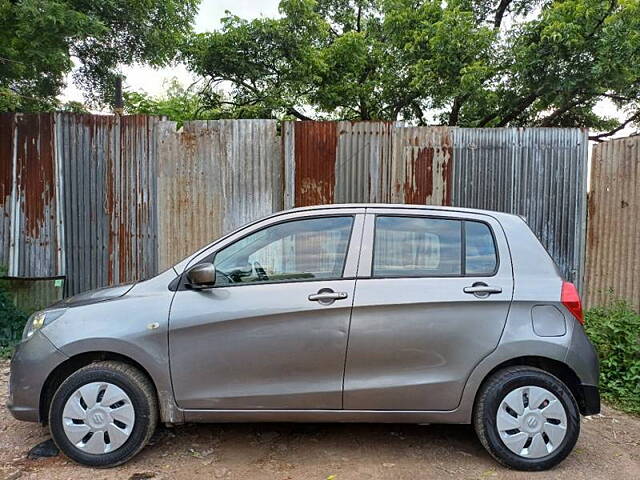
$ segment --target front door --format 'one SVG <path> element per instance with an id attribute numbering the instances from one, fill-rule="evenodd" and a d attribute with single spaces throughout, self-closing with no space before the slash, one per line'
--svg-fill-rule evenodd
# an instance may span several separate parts
<path id="1" fill-rule="evenodd" d="M 459 403 L 465 382 L 478 362 L 496 348 L 505 324 L 512 296 L 513 283 L 510 257 L 506 240 L 498 222 L 489 215 L 405 209 L 382 209 L 368 209 L 363 238 L 362 252 L 354 302 L 345 374 L 344 408 L 371 410 L 453 410 Z"/>
<path id="2" fill-rule="evenodd" d="M 170 344 L 171 376 L 178 406 L 188 409 L 342 409 L 342 387 L 349 322 L 355 287 L 355 271 L 364 215 L 352 209 L 343 213 L 323 216 L 319 213 L 303 218 L 287 216 L 288 220 L 273 220 L 271 224 L 252 227 L 246 235 L 224 246 L 203 261 L 213 261 L 218 273 L 214 288 L 199 291 L 185 290 L 176 292 L 170 315 Z"/>

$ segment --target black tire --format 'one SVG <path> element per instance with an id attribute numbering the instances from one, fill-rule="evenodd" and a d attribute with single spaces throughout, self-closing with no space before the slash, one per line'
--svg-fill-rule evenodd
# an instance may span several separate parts
<path id="1" fill-rule="evenodd" d="M 89 365 L 78 370 L 71 375 L 62 383 L 53 396 L 49 412 L 49 424 L 52 437 L 56 444 L 64 454 L 74 461 L 83 465 L 100 468 L 108 468 L 123 464 L 137 454 L 147 443 L 154 432 L 158 421 L 158 408 L 155 390 L 149 378 L 133 366 L 118 361 L 101 361 Z M 100 454 L 91 454 L 83 451 L 77 447 L 68 439 L 63 427 L 63 413 L 65 404 L 71 395 L 82 386 L 94 382 L 108 382 L 121 388 L 129 397 L 135 413 L 135 422 L 129 438 L 118 448 L 111 452 Z"/>
<path id="2" fill-rule="evenodd" d="M 549 469 L 557 465 L 567 457 L 574 447 L 578 438 L 580 429 L 580 417 L 577 404 L 569 388 L 558 378 L 542 370 L 532 367 L 519 366 L 506 368 L 495 373 L 484 383 L 477 396 L 474 411 L 473 422 L 479 440 L 492 457 L 502 464 L 513 469 L 528 471 L 540 471 Z M 533 386 L 541 387 L 554 394 L 564 407 L 567 419 L 567 425 L 565 437 L 556 449 L 547 455 L 539 458 L 527 458 L 514 453 L 505 445 L 500 437 L 496 423 L 496 416 L 501 402 L 510 393 L 518 387 Z"/>

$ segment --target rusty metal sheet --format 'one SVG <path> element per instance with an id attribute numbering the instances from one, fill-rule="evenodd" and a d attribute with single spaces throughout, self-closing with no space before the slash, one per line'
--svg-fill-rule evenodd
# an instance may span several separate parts
<path id="1" fill-rule="evenodd" d="M 591 307 L 605 304 L 614 297 L 622 298 L 629 302 L 636 310 L 640 311 L 640 226 L 638 225 L 640 217 L 640 135 L 628 138 L 616 139 L 595 145 L 592 151 L 591 187 L 589 195 L 587 248 L 587 258 L 585 278 L 586 290 L 586 306 Z"/>
<path id="2" fill-rule="evenodd" d="M 2 114 L 1 127 L 4 144 L 0 153 L 0 179 L 3 183 L 0 208 L 2 215 L 2 252 L 0 256 L 7 276 L 28 278 L 61 275 L 64 270 L 59 254 L 61 248 L 57 229 L 58 215 L 56 188 L 56 162 L 54 150 L 53 114 Z"/>
<path id="3" fill-rule="evenodd" d="M 161 269 L 167 268 L 199 247 L 222 233 L 222 226 L 221 159 L 226 159 L 226 141 L 219 125 L 213 125 L 208 129 L 206 121 L 186 122 L 181 130 L 177 130 L 175 122 L 162 122 L 159 127 L 158 152 L 159 150 L 158 185 L 159 264 Z M 213 144 L 224 149 L 214 150 Z"/>
<path id="4" fill-rule="evenodd" d="M 337 137 L 337 122 L 293 122 L 294 127 L 295 181 L 295 194 L 294 201 L 296 206 L 302 206 L 328 204 L 334 203 L 336 158 Z"/>
<path id="5" fill-rule="evenodd" d="M 56 115 L 56 148 L 61 168 L 61 186 L 64 211 L 64 253 L 67 276 L 65 291 L 67 295 L 94 288 L 132 281 L 153 275 L 157 272 L 156 188 L 155 127 L 160 117 L 132 116 L 123 117 L 64 113 Z"/>
<path id="6" fill-rule="evenodd" d="M 284 126 L 283 140 L 286 172 L 286 187 L 285 204 L 290 207 L 331 203 L 375 202 L 414 203 L 439 205 L 450 204 L 451 192 L 451 167 L 452 147 L 449 127 L 405 127 L 400 123 L 384 122 L 287 122 Z"/>
<path id="7" fill-rule="evenodd" d="M 494 210 L 522 215 L 560 268 L 565 278 L 575 283 L 581 290 L 584 261 L 586 210 L 587 152 L 588 144 L 587 131 L 583 129 L 533 128 L 529 129 L 500 128 L 496 129 L 455 129 L 453 133 L 454 155 L 454 186 L 453 205 L 458 206 Z"/>
<path id="8" fill-rule="evenodd" d="M 343 121 L 337 123 L 337 130 L 338 136 L 334 180 L 334 203 L 390 202 L 390 172 L 392 155 L 393 135 L 393 122 L 357 122 Z"/>
<path id="9" fill-rule="evenodd" d="M 159 262 L 160 268 L 169 267 L 197 249 L 247 222 L 281 209 L 283 196 L 281 147 L 277 132 L 277 123 L 273 120 L 222 120 L 218 121 L 194 121 L 185 123 L 181 130 L 177 130 L 175 122 L 163 122 L 159 125 L 158 146 L 159 175 L 158 226 Z"/>
<path id="10" fill-rule="evenodd" d="M 0 274 L 7 270 L 9 266 L 9 256 L 11 233 L 11 197 L 13 185 L 13 143 L 15 124 L 15 114 L 4 113 L 0 113 Z"/>
<path id="11" fill-rule="evenodd" d="M 452 129 L 448 127 L 400 127 L 394 129 L 393 142 L 393 156 L 391 174 L 391 202 L 396 203 L 436 205 L 451 205 L 451 182 L 452 144 L 451 133 Z"/>
<path id="12" fill-rule="evenodd" d="M 460 128 L 454 132 L 453 137 L 455 146 L 454 157 L 454 205 L 508 212 L 514 212 L 515 207 L 514 202 L 516 167 L 520 149 L 519 145 L 519 134 L 517 129 L 509 128 L 491 129 L 493 128 L 475 129 Z"/>

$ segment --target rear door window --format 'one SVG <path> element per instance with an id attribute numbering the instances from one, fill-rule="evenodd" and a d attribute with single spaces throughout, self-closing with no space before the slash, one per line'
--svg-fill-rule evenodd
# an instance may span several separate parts
<path id="1" fill-rule="evenodd" d="M 464 226 L 466 246 L 465 251 L 466 275 L 490 275 L 496 270 L 497 264 L 496 250 L 492 233 L 488 225 L 480 222 L 466 221 Z"/>
<path id="2" fill-rule="evenodd" d="M 494 274 L 497 266 L 497 256 L 494 240 L 489 226 L 481 222 L 440 218 L 400 216 L 376 216 L 373 267 L 372 273 L 374 277 L 436 277 L 459 276 L 488 276 Z"/>
<path id="3" fill-rule="evenodd" d="M 462 274 L 461 257 L 461 231 L 460 222 L 456 220 L 414 217 L 379 216 L 376 220 L 373 269 L 373 275 L 379 277 L 416 276 L 449 276 Z"/>

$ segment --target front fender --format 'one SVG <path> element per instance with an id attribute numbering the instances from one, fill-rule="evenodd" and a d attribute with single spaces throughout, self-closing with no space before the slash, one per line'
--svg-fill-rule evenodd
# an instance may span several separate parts
<path id="1" fill-rule="evenodd" d="M 182 412 L 178 408 L 174 399 L 166 353 L 159 355 L 157 351 L 146 349 L 134 343 L 114 338 L 92 338 L 83 339 L 68 343 L 63 346 L 59 350 L 72 361 L 74 356 L 96 353 L 102 353 L 113 354 L 127 358 L 140 365 L 149 376 L 154 384 L 157 392 L 160 411 L 160 417 L 163 422 L 176 423 L 183 423 Z"/>
<path id="2" fill-rule="evenodd" d="M 70 308 L 59 318 L 43 328 L 43 332 L 55 347 L 68 357 L 95 352 L 113 353 L 130 359 L 144 368 L 154 383 L 158 394 L 161 410 L 161 420 L 168 422 L 178 422 L 170 377 L 168 354 L 168 320 L 170 304 L 174 293 L 166 288 L 173 275 L 162 274 L 149 281 L 139 283 L 127 294 L 114 300 Z"/>

